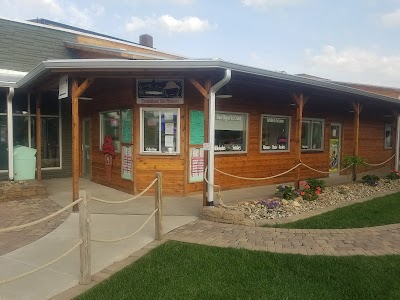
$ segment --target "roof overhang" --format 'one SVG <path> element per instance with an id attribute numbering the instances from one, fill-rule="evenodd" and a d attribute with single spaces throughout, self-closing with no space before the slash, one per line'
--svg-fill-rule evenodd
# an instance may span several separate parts
<path id="1" fill-rule="evenodd" d="M 262 79 L 272 80 L 276 82 L 285 83 L 308 89 L 315 89 L 343 94 L 353 97 L 355 99 L 364 98 L 389 102 L 400 104 L 399 100 L 394 98 L 373 93 L 342 85 L 332 82 L 307 78 L 300 76 L 287 74 L 228 62 L 220 60 L 139 60 L 114 59 L 72 59 L 68 60 L 50 60 L 42 62 L 24 77 L 17 82 L 17 87 L 21 88 L 32 85 L 45 77 L 51 73 L 57 72 L 61 73 L 80 72 L 91 73 L 106 72 L 138 72 L 143 71 L 144 73 L 165 71 L 172 72 L 186 72 L 213 71 L 222 71 L 226 69 L 230 69 L 233 75 L 238 74 L 248 75 Z"/>
<path id="2" fill-rule="evenodd" d="M 25 72 L 13 71 L 15 70 L 0 69 L 0 87 L 16 87 L 17 85 L 17 81 L 21 80 L 27 73 Z"/>

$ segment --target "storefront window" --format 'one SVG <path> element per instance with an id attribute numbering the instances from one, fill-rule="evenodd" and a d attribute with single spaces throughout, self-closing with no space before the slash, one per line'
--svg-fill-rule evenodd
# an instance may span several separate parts
<path id="1" fill-rule="evenodd" d="M 385 136 L 384 149 L 392 149 L 393 144 L 392 141 L 392 126 L 389 124 L 385 124 Z"/>
<path id="2" fill-rule="evenodd" d="M 261 151 L 271 152 L 288 151 L 289 149 L 290 129 L 290 117 L 277 116 L 267 115 L 263 115 L 262 118 L 262 130 L 261 134 L 262 138 L 261 145 Z"/>
<path id="3" fill-rule="evenodd" d="M 303 119 L 302 128 L 302 133 L 301 146 L 302 150 L 323 150 L 323 137 L 324 121 L 316 119 Z"/>
<path id="4" fill-rule="evenodd" d="M 215 152 L 246 152 L 247 114 L 217 112 L 215 120 L 215 144 L 214 148 Z"/>
<path id="5" fill-rule="evenodd" d="M 111 136 L 115 150 L 116 152 L 120 152 L 120 112 L 121 111 L 117 110 L 116 111 L 112 111 L 100 113 L 100 136 L 101 134 L 100 148 L 101 150 L 104 141 L 104 137 L 107 135 Z"/>
<path id="6" fill-rule="evenodd" d="M 143 108 L 141 114 L 141 152 L 146 153 L 179 153 L 179 109 L 171 109 L 167 108 L 163 109 L 156 108 L 152 109 L 147 108 Z"/>
<path id="7" fill-rule="evenodd" d="M 0 170 L 7 170 L 8 168 L 8 152 L 7 147 L 8 149 L 7 140 L 7 116 L 5 115 L 0 115 Z"/>

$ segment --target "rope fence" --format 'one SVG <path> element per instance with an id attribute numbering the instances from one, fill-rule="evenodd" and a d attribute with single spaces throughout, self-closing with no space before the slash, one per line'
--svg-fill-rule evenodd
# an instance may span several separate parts
<path id="1" fill-rule="evenodd" d="M 6 279 L 0 281 L 0 285 L 14 281 L 32 274 L 41 270 L 51 265 L 65 257 L 80 246 L 80 284 L 87 284 L 91 282 L 91 252 L 90 241 L 108 243 L 122 241 L 134 236 L 142 230 L 155 215 L 155 240 L 161 240 L 163 235 L 162 220 L 162 173 L 157 172 L 156 177 L 140 194 L 122 201 L 110 201 L 90 196 L 90 190 L 81 190 L 79 198 L 63 208 L 54 213 L 43 218 L 29 223 L 0 229 L 0 233 L 23 229 L 27 227 L 36 225 L 51 219 L 74 206 L 79 204 L 79 231 L 80 239 L 78 243 L 61 255 L 42 266 L 36 268 L 25 273 Z M 138 198 L 147 192 L 155 184 L 155 209 L 141 226 L 133 233 L 123 237 L 109 240 L 99 239 L 91 239 L 90 214 L 88 207 L 88 202 L 92 200 L 108 204 L 118 204 L 130 202 Z"/>

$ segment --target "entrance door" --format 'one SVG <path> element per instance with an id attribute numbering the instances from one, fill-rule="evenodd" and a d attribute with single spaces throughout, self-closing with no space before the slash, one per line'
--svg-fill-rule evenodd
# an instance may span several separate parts
<path id="1" fill-rule="evenodd" d="M 84 119 L 82 123 L 82 174 L 84 178 L 90 178 L 91 174 L 91 166 L 90 145 L 90 120 L 88 119 Z"/>
<path id="2" fill-rule="evenodd" d="M 330 175 L 338 175 L 339 173 L 340 168 L 341 140 L 341 124 L 337 123 L 331 123 L 330 138 L 330 158 L 329 169 Z"/>

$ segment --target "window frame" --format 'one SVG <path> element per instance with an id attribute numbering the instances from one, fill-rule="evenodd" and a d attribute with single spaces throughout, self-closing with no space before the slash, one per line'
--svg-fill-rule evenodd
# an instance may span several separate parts
<path id="1" fill-rule="evenodd" d="M 99 123 L 100 127 L 99 134 L 100 141 L 99 146 L 99 150 L 102 151 L 103 151 L 102 147 L 104 142 L 103 123 L 103 119 L 102 114 L 113 112 L 118 112 L 120 117 L 119 132 L 119 142 L 118 140 L 119 146 L 119 150 L 115 149 L 115 153 L 120 153 L 122 148 L 121 139 L 121 120 L 122 122 L 121 113 L 121 109 L 113 109 L 111 110 L 103 111 L 99 112 Z"/>
<path id="2" fill-rule="evenodd" d="M 324 151 L 325 143 L 325 121 L 324 119 L 316 118 L 303 118 L 302 121 L 302 126 L 304 121 L 305 122 L 309 121 L 311 125 L 310 128 L 310 130 L 308 134 L 309 140 L 312 146 L 312 139 L 313 125 L 313 121 L 323 122 L 322 123 L 322 131 L 321 148 L 315 149 L 310 148 L 308 149 L 303 149 L 302 146 L 301 138 L 300 137 L 300 142 L 301 152 L 322 152 Z"/>
<path id="3" fill-rule="evenodd" d="M 216 111 L 215 114 L 215 118 L 217 114 L 233 114 L 244 115 L 246 116 L 245 133 L 246 131 L 245 146 L 246 146 L 244 151 L 215 151 L 215 147 L 214 150 L 214 154 L 216 155 L 231 154 L 247 154 L 248 150 L 248 131 L 249 113 L 240 112 L 226 111 Z M 215 131 L 218 129 L 214 128 L 214 144 L 215 142 Z M 215 145 L 211 145 L 214 147 L 216 146 Z"/>
<path id="4" fill-rule="evenodd" d="M 260 123 L 260 153 L 275 153 L 290 152 L 291 140 L 291 116 L 283 115 L 277 115 L 265 114 L 261 114 Z M 263 143 L 262 139 L 263 133 L 263 121 L 264 117 L 283 118 L 285 118 L 289 120 L 288 127 L 288 138 L 287 136 L 288 142 L 288 146 L 286 150 L 264 150 L 262 149 Z"/>
<path id="5" fill-rule="evenodd" d="M 174 107 L 140 107 L 140 146 L 139 155 L 148 155 L 152 156 L 156 155 L 169 156 L 176 156 L 181 154 L 180 149 L 181 139 L 180 141 L 181 133 L 180 119 L 181 117 L 180 108 L 178 107 L 172 108 Z M 160 119 L 163 112 L 173 112 L 177 113 L 177 120 L 176 127 L 177 125 L 176 135 L 176 139 L 177 143 L 176 148 L 176 152 L 166 153 L 161 151 L 161 130 L 159 130 L 159 146 L 160 150 L 156 151 L 144 151 L 144 120 L 143 114 L 144 116 L 144 111 L 157 111 L 160 113 L 159 117 Z M 159 126 L 161 126 L 161 122 L 159 122 Z"/>
<path id="6" fill-rule="evenodd" d="M 385 123 L 384 126 L 384 149 L 387 150 L 393 149 L 393 128 L 391 124 L 389 123 Z M 386 144 L 386 129 L 389 128 L 390 128 L 390 134 L 391 144 L 392 144 L 389 148 Z"/>

